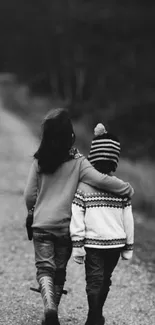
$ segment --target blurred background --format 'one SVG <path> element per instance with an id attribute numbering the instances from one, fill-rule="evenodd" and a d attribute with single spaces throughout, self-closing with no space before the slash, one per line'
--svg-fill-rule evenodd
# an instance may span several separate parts
<path id="1" fill-rule="evenodd" d="M 136 190 L 134 202 L 142 211 L 146 210 L 147 215 L 152 215 L 155 205 L 154 201 L 155 177 L 154 167 L 155 151 L 154 107 L 155 99 L 155 60 L 154 23 L 155 7 L 154 1 L 127 0 L 123 1 L 107 0 L 50 0 L 42 1 L 7 0 L 0 2 L 0 40 L 1 44 L 0 57 L 0 71 L 1 97 L 6 108 L 22 117 L 30 126 L 36 135 L 40 129 L 40 120 L 51 107 L 63 106 L 68 107 L 75 126 L 77 137 L 77 144 L 84 153 L 88 153 L 93 130 L 97 122 L 103 122 L 108 130 L 117 134 L 121 142 L 122 150 L 121 154 L 122 160 L 119 170 L 123 178 L 130 180 Z"/>
<path id="2" fill-rule="evenodd" d="M 119 324 L 148 325 L 155 323 L 153 303 L 154 299 L 154 280 L 155 258 L 154 250 L 155 244 L 155 129 L 154 125 L 155 117 L 154 111 L 155 97 L 155 43 L 154 39 L 155 21 L 155 2 L 150 0 L 45 0 L 0 0 L 0 204 L 1 208 L 0 231 L 1 262 L 0 267 L 0 286 L 3 293 L 3 303 L 0 312 L 3 323 L 16 325 L 35 324 L 38 316 L 36 310 L 41 304 L 40 297 L 35 299 L 29 292 L 30 284 L 34 285 L 35 277 L 34 257 L 32 247 L 28 242 L 24 226 L 26 214 L 23 203 L 23 192 L 29 168 L 40 137 L 40 127 L 42 119 L 49 109 L 62 106 L 69 109 L 77 137 L 76 143 L 81 152 L 87 155 L 96 123 L 102 122 L 109 131 L 117 135 L 120 140 L 122 149 L 120 162 L 116 175 L 131 183 L 136 191 L 132 201 L 135 220 L 135 251 L 133 260 L 130 266 L 124 264 L 116 274 L 116 284 L 113 288 L 112 295 L 107 306 L 108 324 L 117 324 L 111 320 L 116 319 Z M 86 302 L 84 292 L 84 276 L 72 262 L 69 271 L 68 298 L 64 298 L 63 316 L 67 325 L 73 319 L 77 321 L 77 308 L 81 308 L 81 316 L 86 312 Z M 112 310 L 111 303 L 116 307 Z M 119 286 L 119 300 L 117 290 Z M 124 317 L 121 310 L 125 310 Z M 80 323 L 84 324 L 84 317 Z"/>

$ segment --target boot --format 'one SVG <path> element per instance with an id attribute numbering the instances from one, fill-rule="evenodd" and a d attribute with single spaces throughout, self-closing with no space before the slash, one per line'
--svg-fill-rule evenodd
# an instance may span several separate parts
<path id="1" fill-rule="evenodd" d="M 45 311 L 44 314 L 44 318 L 42 320 L 42 325 L 53 325 L 57 324 L 55 325 L 60 325 L 56 315 L 55 315 L 53 311 L 49 310 L 47 311 Z"/>
<path id="2" fill-rule="evenodd" d="M 56 305 L 55 298 L 54 285 L 52 277 L 48 276 L 44 276 L 39 279 L 39 282 L 40 288 L 42 299 L 43 299 L 44 309 L 44 318 L 42 322 L 42 325 L 58 325 L 57 307 Z"/>

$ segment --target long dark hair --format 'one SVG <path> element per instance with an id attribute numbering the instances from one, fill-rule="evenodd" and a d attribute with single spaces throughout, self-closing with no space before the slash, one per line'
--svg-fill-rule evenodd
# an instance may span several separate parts
<path id="1" fill-rule="evenodd" d="M 39 173 L 50 174 L 54 173 L 61 164 L 66 161 L 71 159 L 70 150 L 75 140 L 75 136 L 70 118 L 67 110 L 62 108 L 51 110 L 45 118 L 43 124 L 43 129 L 41 142 L 39 147 L 36 153 L 34 154 L 34 158 L 38 160 L 39 169 Z"/>

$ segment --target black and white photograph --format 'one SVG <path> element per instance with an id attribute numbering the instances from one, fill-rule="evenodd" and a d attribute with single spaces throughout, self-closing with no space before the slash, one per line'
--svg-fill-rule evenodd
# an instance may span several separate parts
<path id="1" fill-rule="evenodd" d="M 0 324 L 7 325 L 155 325 L 155 117 L 155 2 L 143 0 L 32 0 L 0 0 L 0 208 Z"/>

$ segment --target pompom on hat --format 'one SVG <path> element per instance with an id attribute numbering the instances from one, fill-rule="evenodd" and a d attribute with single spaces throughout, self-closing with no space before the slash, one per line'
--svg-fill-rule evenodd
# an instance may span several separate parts
<path id="1" fill-rule="evenodd" d="M 97 136 L 103 135 L 104 133 L 108 133 L 107 132 L 104 125 L 102 123 L 98 123 L 94 129 L 94 135 Z"/>
<path id="2" fill-rule="evenodd" d="M 120 148 L 120 143 L 117 137 L 107 132 L 105 127 L 102 123 L 98 123 L 94 129 L 94 137 L 91 144 L 90 152 L 88 156 L 88 159 L 92 165 L 96 163 L 97 161 L 101 161 L 103 160 L 108 162 L 109 161 L 113 162 L 116 166 L 117 166 L 120 154 L 121 146 Z"/>

